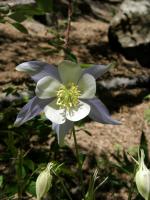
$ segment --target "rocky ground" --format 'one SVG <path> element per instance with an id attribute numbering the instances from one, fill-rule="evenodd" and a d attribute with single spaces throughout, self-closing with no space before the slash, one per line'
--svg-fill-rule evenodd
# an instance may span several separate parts
<path id="1" fill-rule="evenodd" d="M 104 151 L 111 153 L 113 153 L 118 146 L 126 150 L 130 150 L 139 145 L 141 133 L 144 131 L 150 148 L 150 127 L 144 118 L 144 111 L 150 107 L 149 101 L 143 99 L 145 96 L 150 93 L 149 86 L 150 69 L 141 67 L 137 61 L 129 61 L 120 55 L 112 51 L 109 46 L 107 34 L 109 25 L 109 23 L 89 16 L 83 18 L 79 18 L 75 21 L 72 22 L 70 38 L 70 46 L 72 50 L 77 57 L 80 63 L 86 63 L 107 64 L 113 61 L 116 61 L 116 67 L 104 75 L 103 79 L 98 80 L 98 95 L 108 107 L 111 112 L 113 118 L 121 121 L 123 125 L 116 126 L 99 124 L 99 123 L 88 121 L 85 122 L 84 128 L 90 132 L 91 136 L 87 135 L 83 130 L 81 131 L 79 127 L 76 127 L 77 131 L 77 136 L 78 142 L 82 150 L 94 154 L 98 157 Z M 63 59 L 63 55 L 62 51 L 57 52 L 53 52 L 54 47 L 48 45 L 48 41 L 54 38 L 53 34 L 49 33 L 45 27 L 45 26 L 35 21 L 30 20 L 23 23 L 29 30 L 29 35 L 22 34 L 8 24 L 0 24 L 0 93 L 1 91 L 0 100 L 1 101 L 5 100 L 4 93 L 5 89 L 13 85 L 19 92 L 27 91 L 27 87 L 25 83 L 30 80 L 28 76 L 22 73 L 15 71 L 15 66 L 23 61 L 36 60 L 41 60 L 50 63 L 58 63 Z M 109 81 L 111 80 L 118 80 L 111 83 L 109 88 L 106 87 L 103 81 Z M 73 146 L 73 141 L 68 137 L 65 141 L 71 146 Z M 108 21 L 111 17 L 107 13 Z M 136 80 L 133 85 L 132 80 Z M 124 77 L 126 81 L 122 82 Z M 47 50 L 51 50 L 51 53 Z"/>

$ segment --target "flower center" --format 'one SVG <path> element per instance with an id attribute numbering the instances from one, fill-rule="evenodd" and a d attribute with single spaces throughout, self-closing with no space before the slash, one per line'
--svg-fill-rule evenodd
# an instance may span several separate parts
<path id="1" fill-rule="evenodd" d="M 69 110 L 73 107 L 74 107 L 78 106 L 79 102 L 80 90 L 79 90 L 77 85 L 73 83 L 69 83 L 67 86 L 61 85 L 57 92 L 57 100 L 56 104 L 61 108 L 63 108 Z"/>

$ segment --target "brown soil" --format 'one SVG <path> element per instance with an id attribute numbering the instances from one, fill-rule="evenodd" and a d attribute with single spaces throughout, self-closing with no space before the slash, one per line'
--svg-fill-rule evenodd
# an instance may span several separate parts
<path id="1" fill-rule="evenodd" d="M 127 150 L 131 149 L 139 145 L 141 133 L 144 131 L 150 147 L 150 127 L 144 118 L 144 112 L 150 106 L 149 102 L 144 100 L 136 101 L 140 93 L 144 88 L 140 89 L 136 88 L 131 90 L 126 90 L 126 92 L 134 96 L 135 103 L 129 106 L 130 102 L 117 106 L 117 110 L 113 109 L 112 117 L 121 121 L 122 125 L 118 126 L 106 125 L 94 122 L 86 122 L 84 128 L 90 132 L 91 132 L 91 136 L 84 133 L 84 131 L 78 131 L 77 136 L 78 142 L 82 149 L 90 153 L 94 153 L 98 158 L 102 151 L 110 152 L 112 153 L 118 146 Z M 57 63 L 61 61 L 64 55 L 61 51 L 57 53 L 52 53 L 49 57 L 49 53 L 42 48 L 49 48 L 54 49 L 47 44 L 47 41 L 53 39 L 53 35 L 47 32 L 47 29 L 42 25 L 34 21 L 27 21 L 23 24 L 29 29 L 29 35 L 22 34 L 9 25 L 7 24 L 0 24 L 0 52 L 1 50 L 0 59 L 0 90 L 1 92 L 12 84 L 18 88 L 22 87 L 28 78 L 25 74 L 21 73 L 15 71 L 15 66 L 23 61 L 36 60 L 42 60 L 51 63 Z M 79 19 L 75 22 L 72 22 L 72 29 L 70 37 L 71 38 L 70 42 L 71 48 L 81 63 L 95 63 L 106 64 L 115 60 L 117 63 L 117 67 L 104 75 L 104 78 L 111 77 L 135 77 L 150 74 L 150 69 L 142 68 L 138 63 L 125 60 L 122 56 L 115 53 L 110 50 L 108 43 L 107 33 L 109 24 L 92 18 L 87 18 L 85 19 Z M 119 100 L 115 102 L 117 95 L 125 92 L 123 89 L 117 92 L 113 92 L 114 100 L 112 98 L 112 105 L 119 104 Z M 69 145 L 73 147 L 73 140 L 69 138 L 65 139 Z M 75 128 L 79 130 L 79 126 Z M 127 200 L 127 197 L 123 198 Z"/>

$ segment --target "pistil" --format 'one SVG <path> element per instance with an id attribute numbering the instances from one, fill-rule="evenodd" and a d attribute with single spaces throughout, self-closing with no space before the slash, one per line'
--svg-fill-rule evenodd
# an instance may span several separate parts
<path id="1" fill-rule="evenodd" d="M 78 106 L 79 102 L 79 97 L 81 93 L 80 90 L 79 90 L 77 85 L 73 83 L 69 83 L 67 86 L 63 85 L 62 84 L 57 92 L 57 100 L 56 104 L 61 108 L 63 108 L 67 110 L 70 110 L 72 108 L 76 108 Z"/>

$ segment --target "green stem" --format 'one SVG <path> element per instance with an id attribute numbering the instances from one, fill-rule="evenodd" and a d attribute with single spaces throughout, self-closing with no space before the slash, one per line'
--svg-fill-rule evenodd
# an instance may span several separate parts
<path id="1" fill-rule="evenodd" d="M 65 39 L 65 46 L 64 44 L 65 49 L 68 49 L 69 43 L 69 38 L 71 27 L 71 23 L 72 9 L 72 0 L 69 0 L 68 3 L 68 18 L 67 27 Z"/>
<path id="2" fill-rule="evenodd" d="M 54 174 L 57 176 L 60 181 L 64 190 L 66 193 L 69 199 L 69 200 L 73 200 L 72 199 L 69 193 L 67 188 L 64 183 L 62 179 L 59 175 L 56 175 L 56 173 Z"/>
<path id="3" fill-rule="evenodd" d="M 136 167 L 134 167 L 133 177 L 132 177 L 131 181 L 131 185 L 129 191 L 128 200 L 131 200 L 132 199 L 132 195 L 134 187 L 134 180 L 136 172 Z"/>
<path id="4" fill-rule="evenodd" d="M 18 152 L 18 156 L 17 167 L 17 173 L 18 187 L 18 199 L 21 200 L 22 198 L 22 188 L 23 190 L 22 185 L 22 174 L 23 160 L 22 150 L 21 148 Z"/>
<path id="5" fill-rule="evenodd" d="M 81 186 L 83 198 L 84 198 L 85 191 L 84 191 L 83 176 L 82 167 L 82 163 L 80 161 L 80 157 L 78 148 L 76 136 L 75 132 L 75 128 L 73 126 L 73 135 L 75 147 L 76 153 L 76 157 L 78 164 L 79 175 L 80 175 Z"/>

